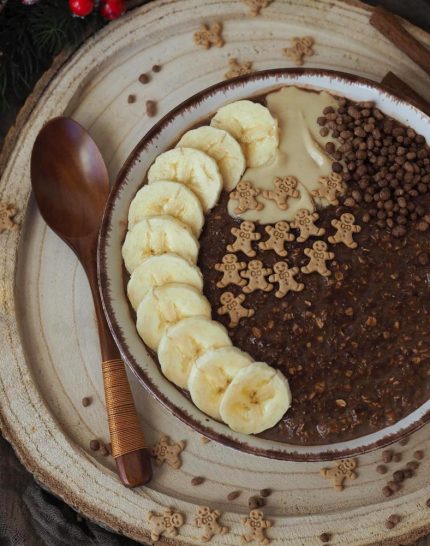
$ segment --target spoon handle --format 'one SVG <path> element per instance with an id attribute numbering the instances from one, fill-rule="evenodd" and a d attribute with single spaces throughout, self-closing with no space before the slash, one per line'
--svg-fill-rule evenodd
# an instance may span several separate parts
<path id="1" fill-rule="evenodd" d="M 149 452 L 145 445 L 144 437 L 139 421 L 123 361 L 111 334 L 103 309 L 94 270 L 85 267 L 88 277 L 94 301 L 102 358 L 102 370 L 109 429 L 112 448 L 112 454 L 115 460 L 119 476 L 124 485 L 131 488 L 148 483 L 152 477 L 152 466 Z"/>

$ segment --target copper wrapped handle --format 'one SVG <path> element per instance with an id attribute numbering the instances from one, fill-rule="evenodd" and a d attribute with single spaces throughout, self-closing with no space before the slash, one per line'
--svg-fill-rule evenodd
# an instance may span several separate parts
<path id="1" fill-rule="evenodd" d="M 112 454 L 115 459 L 121 481 L 128 487 L 133 487 L 147 483 L 152 477 L 151 463 L 148 451 L 145 447 L 144 437 L 139 422 L 123 361 L 118 358 L 102 362 L 102 368 L 106 405 L 112 450 Z"/>

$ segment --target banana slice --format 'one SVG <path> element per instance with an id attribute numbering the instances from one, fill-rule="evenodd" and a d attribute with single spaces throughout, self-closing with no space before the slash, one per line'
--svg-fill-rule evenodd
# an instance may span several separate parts
<path id="1" fill-rule="evenodd" d="M 188 226 L 179 220 L 170 216 L 165 215 L 163 216 L 155 216 L 144 219 L 136 224 L 127 234 L 122 249 L 122 254 L 126 268 L 131 273 L 147 258 L 154 255 L 159 255 L 171 252 L 179 255 L 192 263 L 196 264 L 199 248 L 198 241 Z"/>
<path id="2" fill-rule="evenodd" d="M 209 349 L 196 361 L 190 372 L 188 380 L 188 387 L 192 399 L 195 405 L 206 414 L 218 420 L 221 420 L 220 409 L 220 405 L 225 392 L 238 372 L 252 363 L 252 358 L 246 353 L 235 347 L 224 347 L 217 349 Z"/>
<path id="3" fill-rule="evenodd" d="M 222 419 L 229 427 L 238 432 L 246 434 L 255 434 L 272 427 L 281 419 L 290 406 L 291 402 L 291 395 L 288 381 L 281 373 L 262 362 L 254 362 L 238 372 L 227 389 L 220 405 L 220 414 Z"/>
<path id="4" fill-rule="evenodd" d="M 149 184 L 163 180 L 170 180 L 182 183 L 195 193 L 199 199 L 205 213 L 209 210 L 217 203 L 223 184 L 223 180 L 216 162 L 213 158 L 201 151 L 190 148 L 176 148 L 167 151 L 158 156 L 154 163 L 149 170 L 147 176 Z"/>
<path id="5" fill-rule="evenodd" d="M 200 269 L 183 258 L 175 254 L 167 253 L 157 256 L 153 256 L 144 260 L 133 272 L 127 286 L 127 293 L 131 304 L 135 310 L 148 292 L 155 287 L 174 282 L 181 283 L 193 286 L 201 292 L 203 288 L 203 279 Z"/>
<path id="6" fill-rule="evenodd" d="M 209 302 L 200 292 L 200 291 L 192 286 L 180 283 L 170 283 L 151 289 L 141 302 L 137 310 L 137 329 L 139 334 L 148 347 L 154 350 L 157 350 L 161 338 L 167 329 L 181 320 L 188 317 L 197 316 L 211 317 L 211 308 Z"/>
<path id="7" fill-rule="evenodd" d="M 241 100 L 229 104 L 219 109 L 211 121 L 211 126 L 216 128 L 223 129 L 230 133 L 235 139 L 239 141 L 245 154 L 246 162 L 248 167 L 259 167 L 269 162 L 275 157 L 279 144 L 279 137 L 278 122 L 271 114 L 269 109 L 260 104 L 247 100 Z"/>
<path id="8" fill-rule="evenodd" d="M 223 130 L 208 126 L 204 126 L 191 130 L 184 134 L 177 145 L 177 147 L 186 147 L 200 150 L 214 159 L 217 163 L 223 179 L 224 187 L 225 191 L 231 191 L 235 188 L 241 177 L 245 169 L 245 159 L 244 154 L 240 145 L 229 133 Z"/>
<path id="9" fill-rule="evenodd" d="M 171 381 L 182 388 L 187 388 L 189 374 L 196 360 L 209 349 L 215 349 L 221 347 L 231 346 L 231 341 L 226 330 L 220 323 L 201 316 L 186 318 L 167 329 L 161 339 L 158 349 L 158 356 L 163 374 Z"/>
<path id="10" fill-rule="evenodd" d="M 137 223 L 143 219 L 151 216 L 168 215 L 178 219 L 190 227 L 195 235 L 199 236 L 204 223 L 204 217 L 202 207 L 199 200 L 195 194 L 184 185 L 176 182 L 166 181 L 160 181 L 156 184 L 146 185 L 138 191 L 131 203 L 129 210 L 128 221 L 130 230 Z"/>

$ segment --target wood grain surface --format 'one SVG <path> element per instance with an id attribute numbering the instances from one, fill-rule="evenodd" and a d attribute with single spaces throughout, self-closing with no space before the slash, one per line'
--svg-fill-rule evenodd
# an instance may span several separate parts
<path id="1" fill-rule="evenodd" d="M 406 481 L 402 490 L 388 500 L 380 492 L 387 479 L 374 471 L 382 456 L 378 451 L 359 457 L 358 479 L 349 483 L 342 493 L 335 492 L 319 474 L 321 464 L 272 461 L 232 451 L 213 442 L 203 444 L 199 436 L 161 408 L 130 376 L 135 398 L 149 442 L 155 442 L 163 432 L 186 443 L 182 467 L 176 471 L 164 466 L 157 468 L 151 485 L 131 491 L 122 487 L 115 473 L 112 459 L 89 450 L 90 439 L 108 440 L 95 319 L 85 275 L 71 252 L 43 223 L 29 194 L 29 158 L 35 136 L 46 120 L 65 112 L 89 129 L 105 157 L 112 181 L 128 154 L 154 121 L 191 94 L 223 79 L 230 57 L 253 62 L 254 70 L 291 65 L 282 52 L 293 35 L 312 35 L 315 40 L 315 54 L 307 65 L 348 71 L 378 80 L 391 69 L 429 100 L 430 94 L 425 73 L 368 25 L 369 12 L 356 2 L 276 0 L 258 18 L 250 18 L 246 5 L 240 1 L 212 0 L 203 4 L 197 0 L 160 0 L 133 11 L 84 44 L 40 90 L 39 98 L 26 113 L 19 132 L 3 157 L 5 167 L 0 185 L 0 201 L 10 202 L 19 209 L 20 231 L 0 233 L 0 330 L 4 333 L 0 364 L 0 424 L 5 437 L 11 441 L 22 461 L 46 486 L 88 517 L 142 541 L 148 541 L 147 510 L 161 511 L 164 506 L 171 506 L 187 515 L 177 539 L 161 540 L 160 544 L 201 544 L 200 533 L 192 524 L 196 505 L 204 504 L 223 511 L 222 522 L 230 527 L 230 533 L 213 539 L 213 544 L 238 545 L 243 528 L 239 518 L 247 512 L 247 497 L 266 487 L 274 489 L 263 511 L 275 523 L 268 533 L 277 545 L 318 545 L 320 533 L 331 532 L 333 545 L 409 544 L 430 530 L 430 511 L 424 504 L 430 496 L 430 456 L 423 460 L 415 478 Z M 191 38 L 202 22 L 223 21 L 226 46 L 207 50 L 197 48 Z M 407 446 L 395 446 L 404 460 L 390 465 L 390 473 L 409 461 L 417 448 L 430 454 L 430 429 L 428 425 L 413 435 Z M 157 100 L 158 116 L 152 119 L 145 115 L 145 100 Z M 394 512 L 403 518 L 393 530 L 385 529 L 385 519 Z M 407 24 L 414 37 L 430 47 L 430 36 Z M 144 71 L 152 76 L 149 85 L 140 84 L 137 77 Z M 193 476 L 205 476 L 204 483 L 193 488 L 190 483 Z M 234 489 L 243 493 L 230 503 L 226 495 Z M 92 404 L 85 408 L 80 404 L 83 396 L 92 396 Z M 154 63 L 163 67 L 157 74 L 150 70 Z M 126 99 L 131 93 L 137 97 L 132 105 Z"/>

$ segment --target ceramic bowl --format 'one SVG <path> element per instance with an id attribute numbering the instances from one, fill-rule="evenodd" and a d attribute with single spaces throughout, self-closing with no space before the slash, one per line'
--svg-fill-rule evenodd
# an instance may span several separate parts
<path id="1" fill-rule="evenodd" d="M 329 460 L 366 452 L 392 443 L 423 425 L 430 417 L 430 400 L 412 413 L 393 425 L 371 434 L 350 441 L 314 446 L 299 446 L 236 433 L 223 424 L 212 419 L 198 410 L 188 398 L 164 377 L 137 333 L 134 318 L 128 302 L 124 285 L 121 248 L 125 236 L 129 205 L 136 192 L 141 185 L 147 170 L 158 155 L 172 146 L 181 134 L 201 120 L 209 117 L 220 107 L 229 102 L 262 94 L 286 85 L 296 85 L 318 90 L 327 90 L 357 101 L 372 100 L 385 113 L 412 127 L 430 142 L 430 118 L 408 103 L 385 90 L 377 84 L 359 77 L 330 71 L 298 69 L 277 69 L 254 73 L 217 84 L 193 96 L 178 106 L 158 122 L 145 136 L 131 153 L 120 172 L 109 199 L 100 234 L 98 258 L 100 288 L 110 328 L 125 361 L 148 391 L 176 416 L 202 434 L 227 446 L 258 455 L 277 459 L 301 461 Z"/>

